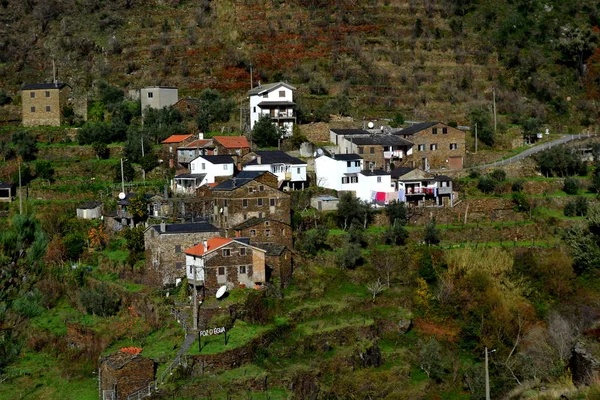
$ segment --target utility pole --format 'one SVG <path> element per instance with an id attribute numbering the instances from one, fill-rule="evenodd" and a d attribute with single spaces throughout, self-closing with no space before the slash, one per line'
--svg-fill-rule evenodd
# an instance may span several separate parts
<path id="1" fill-rule="evenodd" d="M 253 67 L 251 63 L 250 66 L 250 88 L 253 89 Z"/>
<path id="2" fill-rule="evenodd" d="M 475 153 L 477 153 L 478 142 L 477 133 L 477 123 L 475 123 Z"/>
<path id="3" fill-rule="evenodd" d="M 21 159 L 19 156 L 18 162 L 19 182 L 19 214 L 22 214 L 22 190 L 21 171 Z"/>
<path id="4" fill-rule="evenodd" d="M 141 145 L 142 159 L 143 159 L 145 155 L 144 150 L 143 133 L 141 136 Z M 145 185 L 145 170 L 142 166 L 143 180 L 143 181 Z"/>
<path id="5" fill-rule="evenodd" d="M 198 314 L 197 293 L 197 280 L 196 269 L 196 265 L 193 265 L 193 275 L 194 279 L 193 286 L 194 284 L 193 297 L 193 329 L 196 330 L 198 329 Z"/>
<path id="6" fill-rule="evenodd" d="M 121 169 L 122 187 L 122 193 L 125 193 L 124 176 L 123 158 L 121 158 Z"/>
<path id="7" fill-rule="evenodd" d="M 494 133 L 496 133 L 497 127 L 497 123 L 496 104 L 496 100 L 495 91 L 495 87 L 494 87 L 492 92 L 493 94 L 493 108 L 494 126 Z"/>
<path id="8" fill-rule="evenodd" d="M 485 392 L 486 400 L 490 400 L 490 392 L 489 377 L 488 358 L 488 350 L 486 346 L 485 349 Z"/>

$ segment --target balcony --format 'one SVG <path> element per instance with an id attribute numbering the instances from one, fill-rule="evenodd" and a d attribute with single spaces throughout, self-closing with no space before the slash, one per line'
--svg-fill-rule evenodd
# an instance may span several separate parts
<path id="1" fill-rule="evenodd" d="M 387 159 L 398 158 L 402 159 L 403 157 L 403 152 L 400 150 L 394 150 L 392 151 L 384 151 L 384 158 Z"/>
<path id="2" fill-rule="evenodd" d="M 452 194 L 452 187 L 438 187 L 438 193 L 439 195 Z"/>
<path id="3" fill-rule="evenodd" d="M 291 119 L 295 118 L 295 116 L 293 110 L 283 111 L 272 110 L 270 114 L 271 118 L 274 119 Z"/>
<path id="4" fill-rule="evenodd" d="M 406 191 L 406 195 L 420 195 L 424 194 L 423 188 L 419 187 L 407 187 Z"/>

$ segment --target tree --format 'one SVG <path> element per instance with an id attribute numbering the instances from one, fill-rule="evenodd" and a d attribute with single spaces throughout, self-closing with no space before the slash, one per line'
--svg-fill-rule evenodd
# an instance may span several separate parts
<path id="1" fill-rule="evenodd" d="M 489 146 L 493 146 L 495 142 L 495 138 L 493 129 L 490 122 L 490 113 L 487 109 L 479 107 L 471 110 L 470 115 L 472 130 L 472 132 L 475 132 L 475 124 L 477 127 L 477 136 L 479 140 Z"/>
<path id="2" fill-rule="evenodd" d="M 93 150 L 96 155 L 97 159 L 106 159 L 109 157 L 110 153 L 109 149 L 107 145 L 107 144 L 100 142 L 94 142 L 92 145 Z"/>
<path id="3" fill-rule="evenodd" d="M 440 237 L 440 233 L 436 226 L 435 219 L 436 218 L 432 218 L 430 222 L 430 223 L 427 224 L 425 228 L 424 241 L 428 246 L 437 245 L 439 244 L 441 240 Z"/>
<path id="4" fill-rule="evenodd" d="M 371 205 L 353 196 L 349 193 L 344 193 L 341 197 L 338 205 L 337 214 L 338 224 L 345 230 L 354 222 L 358 223 L 363 226 L 363 230 L 367 228 L 373 217 L 374 211 Z"/>
<path id="5" fill-rule="evenodd" d="M 291 146 L 295 149 L 299 149 L 302 144 L 309 141 L 306 136 L 302 134 L 298 125 L 294 124 L 293 128 L 293 132 L 291 137 L 289 139 Z"/>
<path id="6" fill-rule="evenodd" d="M 134 220 L 135 224 L 145 221 L 148 217 L 148 203 L 143 195 L 139 194 L 129 199 L 129 204 L 127 207 L 128 212 L 132 215 Z"/>
<path id="7" fill-rule="evenodd" d="M 127 182 L 133 182 L 135 175 L 135 170 L 133 166 L 129 160 L 125 159 L 123 161 L 123 180 Z M 115 177 L 114 182 L 122 182 L 121 167 L 120 163 L 115 166 Z"/>
<path id="8" fill-rule="evenodd" d="M 146 173 L 151 171 L 159 165 L 159 160 L 156 154 L 152 152 L 150 153 L 145 154 L 145 156 L 140 159 L 140 165 L 142 168 Z"/>
<path id="9" fill-rule="evenodd" d="M 256 122 L 252 131 L 252 141 L 259 147 L 273 147 L 278 145 L 278 141 L 282 136 L 280 132 L 277 127 L 273 124 L 271 119 L 269 115 L 264 115 Z"/>
<path id="10" fill-rule="evenodd" d="M 47 180 L 49 183 L 53 181 L 55 171 L 52 165 L 49 161 L 42 160 L 38 160 L 35 165 L 35 172 L 37 177 L 41 179 Z"/>
<path id="11" fill-rule="evenodd" d="M 116 107 L 122 103 L 124 99 L 124 91 L 114 86 L 110 86 L 107 82 L 101 81 L 98 86 L 98 94 L 101 102 L 106 105 L 109 110 L 111 111 Z"/>
<path id="12" fill-rule="evenodd" d="M 419 353 L 420 365 L 421 369 L 426 373 L 429 378 L 436 380 L 441 378 L 445 371 L 441 355 L 442 351 L 442 347 L 436 339 L 430 338 L 422 347 Z"/>
<path id="13" fill-rule="evenodd" d="M 388 218 L 390 225 L 398 224 L 402 226 L 406 225 L 408 221 L 407 212 L 406 207 L 404 203 L 399 201 L 393 201 L 386 207 L 385 212 Z"/>
<path id="14" fill-rule="evenodd" d="M 201 93 L 199 97 L 200 104 L 198 114 L 196 118 L 196 123 L 200 132 L 208 132 L 210 124 L 217 121 L 224 122 L 229 121 L 231 112 L 235 106 L 234 102 L 227 99 L 223 99 L 221 95 L 217 90 L 211 89 L 204 89 Z"/>
<path id="15" fill-rule="evenodd" d="M 372 297 L 372 302 L 375 303 L 375 299 L 377 295 L 383 292 L 386 288 L 386 287 L 379 278 L 375 281 L 371 282 L 366 285 L 368 291 L 371 293 Z"/>
<path id="16" fill-rule="evenodd" d="M 554 176 L 565 177 L 579 174 L 583 176 L 587 173 L 587 165 L 581 159 L 574 149 L 563 146 L 557 146 L 544 151 L 534 156 L 542 174 L 546 176 Z"/>
<path id="17" fill-rule="evenodd" d="M 336 262 L 339 267 L 343 269 L 352 269 L 359 265 L 362 259 L 362 252 L 360 246 L 357 244 L 347 241 L 342 247 L 340 251 L 336 256 Z"/>
<path id="18" fill-rule="evenodd" d="M 541 122 L 537 118 L 531 117 L 526 119 L 521 123 L 523 131 L 523 136 L 526 141 L 531 142 L 536 138 L 538 133 L 542 126 Z"/>
<path id="19" fill-rule="evenodd" d="M 88 313 L 104 317 L 115 315 L 119 311 L 121 300 L 117 295 L 110 291 L 108 287 L 104 284 L 102 284 L 96 289 L 87 289 L 80 292 L 79 300 Z"/>
<path id="20" fill-rule="evenodd" d="M 477 187 L 481 192 L 486 193 L 490 193 L 494 191 L 497 185 L 497 181 L 496 180 L 489 176 L 482 176 L 479 180 Z"/>
<path id="21" fill-rule="evenodd" d="M 34 160 L 38 151 L 36 139 L 26 131 L 19 130 L 14 132 L 12 136 L 12 142 L 15 148 L 15 152 L 17 156 L 21 157 L 23 161 L 29 161 Z"/>
<path id="22" fill-rule="evenodd" d="M 562 54 L 562 58 L 564 62 L 576 68 L 580 76 L 583 76 L 585 72 L 585 63 L 592 54 L 597 42 L 597 34 L 587 27 L 583 28 L 575 27 L 571 25 L 561 27 L 560 37 L 557 42 L 557 47 Z"/>
<path id="23" fill-rule="evenodd" d="M 130 252 L 138 254 L 143 252 L 145 248 L 144 245 L 144 231 L 145 227 L 142 225 L 131 228 L 127 227 L 123 229 L 121 233 L 127 242 L 126 246 Z"/>
<path id="24" fill-rule="evenodd" d="M 317 254 L 320 249 L 324 247 L 328 236 L 328 229 L 322 226 L 321 226 L 314 229 L 306 231 L 296 242 L 296 246 L 298 250 L 306 254 L 313 256 Z"/>
<path id="25" fill-rule="evenodd" d="M 572 195 L 576 195 L 579 191 L 580 186 L 579 185 L 579 181 L 575 178 L 571 177 L 567 177 L 564 181 L 563 186 L 563 191 L 567 194 Z"/>
<path id="26" fill-rule="evenodd" d="M 499 182 L 502 182 L 506 180 L 506 173 L 504 170 L 500 169 L 495 169 L 490 175 L 490 177 Z"/>
<path id="27" fill-rule="evenodd" d="M 1 91 L 0 89 L 0 106 L 3 106 L 11 103 L 12 101 L 12 99 L 3 88 Z"/>

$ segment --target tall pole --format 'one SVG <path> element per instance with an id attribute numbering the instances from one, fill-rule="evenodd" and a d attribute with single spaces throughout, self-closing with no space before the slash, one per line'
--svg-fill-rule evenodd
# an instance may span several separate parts
<path id="1" fill-rule="evenodd" d="M 144 151 L 144 148 L 143 135 L 141 137 L 141 147 L 142 157 L 143 159 L 145 155 Z M 143 177 L 143 181 L 145 184 L 145 170 L 146 169 L 142 168 Z"/>
<path id="2" fill-rule="evenodd" d="M 193 275 L 194 279 L 193 286 L 194 287 L 193 294 L 193 329 L 196 330 L 198 329 L 198 314 L 197 293 L 197 282 L 196 269 L 196 265 L 193 265 Z"/>
<path id="3" fill-rule="evenodd" d="M 122 187 L 122 193 L 125 193 L 124 176 L 123 158 L 121 158 L 121 169 Z"/>
<path id="4" fill-rule="evenodd" d="M 250 88 L 253 89 L 253 68 L 251 63 L 250 66 Z"/>
<path id="5" fill-rule="evenodd" d="M 497 120 L 496 107 L 496 103 L 495 88 L 493 88 L 493 108 L 494 126 L 494 133 L 496 132 L 497 128 Z"/>
<path id="6" fill-rule="evenodd" d="M 477 135 L 477 123 L 475 123 L 475 153 L 477 153 L 478 142 Z"/>
<path id="7" fill-rule="evenodd" d="M 21 162 L 19 157 L 18 169 L 19 175 L 19 214 L 22 214 L 22 189 L 21 170 Z"/>
<path id="8" fill-rule="evenodd" d="M 485 392 L 486 400 L 490 400 L 490 389 L 489 378 L 488 357 L 488 350 L 486 346 L 485 349 Z"/>

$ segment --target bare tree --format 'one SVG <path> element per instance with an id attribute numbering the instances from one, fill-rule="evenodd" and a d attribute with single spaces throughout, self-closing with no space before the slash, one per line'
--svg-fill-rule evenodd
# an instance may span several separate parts
<path id="1" fill-rule="evenodd" d="M 382 284 L 380 277 L 375 281 L 370 283 L 366 286 L 368 290 L 372 295 L 372 301 L 374 304 L 376 296 L 382 292 L 386 289 L 386 288 L 383 282 Z"/>
<path id="2" fill-rule="evenodd" d="M 577 327 L 566 318 L 557 312 L 554 312 L 550 314 L 548 322 L 548 328 L 549 338 L 552 345 L 558 353 L 559 357 L 564 361 L 570 356 L 572 347 L 577 337 Z"/>

